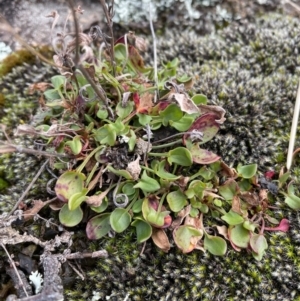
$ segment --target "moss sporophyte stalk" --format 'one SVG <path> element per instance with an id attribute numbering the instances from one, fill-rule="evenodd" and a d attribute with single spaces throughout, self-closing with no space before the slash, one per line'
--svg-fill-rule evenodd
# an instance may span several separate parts
<path id="1" fill-rule="evenodd" d="M 177 76 L 176 72 L 179 62 L 175 59 L 163 65 L 157 74 L 157 84 L 154 79 L 154 68 L 145 66 L 141 53 L 144 49 L 145 41 L 131 32 L 116 40 L 111 46 L 108 42 L 109 38 L 97 27 L 93 27 L 88 34 L 81 33 L 74 39 L 66 31 L 51 39 L 56 53 L 53 58 L 61 74 L 51 77 L 51 86 L 41 93 L 46 99 L 36 116 L 37 125 L 28 127 L 26 132 L 42 140 L 45 151 L 58 154 L 49 162 L 52 171 L 60 174 L 55 184 L 54 191 L 58 201 L 55 205 L 59 212 L 59 220 L 65 227 L 73 227 L 79 224 L 87 217 L 86 234 L 90 240 L 102 239 L 110 233 L 121 233 L 130 228 L 134 229 L 137 242 L 142 244 L 151 238 L 158 248 L 165 252 L 169 251 L 173 242 L 181 252 L 188 253 L 196 249 L 218 256 L 226 255 L 229 245 L 236 251 L 246 250 L 259 262 L 268 248 L 268 242 L 264 235 L 266 231 L 286 231 L 290 228 L 288 218 L 275 218 L 271 211 L 276 210 L 275 201 L 284 195 L 286 204 L 297 211 L 300 207 L 300 200 L 292 183 L 287 184 L 290 174 L 281 171 L 271 176 L 259 174 L 257 164 L 238 164 L 235 169 L 227 165 L 222 159 L 223 154 L 217 154 L 205 148 L 205 144 L 216 136 L 221 126 L 226 126 L 225 110 L 221 106 L 209 105 L 205 95 L 192 93 L 193 79 L 188 76 Z M 105 45 L 98 50 L 93 48 L 93 40 L 102 38 Z M 58 17 L 55 13 L 53 17 L 55 26 Z M 3 153 L 8 149 L 4 147 L 0 148 Z"/>

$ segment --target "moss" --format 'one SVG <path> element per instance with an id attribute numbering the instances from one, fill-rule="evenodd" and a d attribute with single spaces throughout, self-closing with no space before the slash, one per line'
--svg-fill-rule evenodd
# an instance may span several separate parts
<path id="1" fill-rule="evenodd" d="M 16 51 L 9 55 L 1 61 L 0 66 L 0 77 L 5 75 L 11 72 L 14 67 L 20 66 L 24 63 L 32 64 L 36 62 L 36 55 L 30 51 L 25 49 L 21 49 Z M 51 58 L 52 56 L 52 50 L 48 47 L 50 46 L 43 46 L 41 47 L 36 47 L 35 50 L 47 58 Z"/>

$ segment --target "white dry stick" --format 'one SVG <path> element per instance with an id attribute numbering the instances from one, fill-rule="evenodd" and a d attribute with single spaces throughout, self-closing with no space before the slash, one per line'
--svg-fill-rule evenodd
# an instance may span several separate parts
<path id="1" fill-rule="evenodd" d="M 149 20 L 151 32 L 153 40 L 153 50 L 154 68 L 154 79 L 156 88 L 158 94 L 158 85 L 157 60 L 157 50 L 156 37 L 153 24 L 151 9 L 152 9 L 152 4 L 150 0 L 149 5 Z M 157 98 L 157 94 L 156 94 L 154 99 L 154 103 L 156 103 Z"/>
<path id="2" fill-rule="evenodd" d="M 287 162 L 286 164 L 287 170 L 290 170 L 292 164 L 294 148 L 296 137 L 297 128 L 299 115 L 300 109 L 300 81 L 298 84 L 298 88 L 295 105 L 294 110 L 292 123 L 290 135 L 289 145 L 288 147 Z"/>

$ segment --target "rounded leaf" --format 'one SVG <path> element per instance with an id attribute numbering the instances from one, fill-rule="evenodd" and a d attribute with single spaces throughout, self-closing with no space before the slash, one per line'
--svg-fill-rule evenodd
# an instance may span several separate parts
<path id="1" fill-rule="evenodd" d="M 187 204 L 187 200 L 185 194 L 179 190 L 171 192 L 167 195 L 167 201 L 171 210 L 174 212 L 178 212 L 183 209 L 183 207 Z"/>
<path id="2" fill-rule="evenodd" d="M 201 144 L 205 143 L 210 140 L 216 135 L 219 130 L 220 126 L 221 125 L 215 121 L 219 119 L 219 118 L 220 117 L 213 113 L 206 113 L 197 118 L 187 132 L 191 132 L 195 130 L 201 132 L 203 135 L 202 140 L 200 144 Z M 186 139 L 188 139 L 189 138 L 191 134 L 186 134 L 183 136 L 183 140 L 184 146 L 186 143 Z"/>
<path id="3" fill-rule="evenodd" d="M 141 219 L 137 218 L 130 224 L 136 228 L 137 238 L 137 242 L 140 243 L 147 241 L 150 238 L 152 234 L 152 228 L 150 224 L 145 221 Z"/>
<path id="4" fill-rule="evenodd" d="M 239 224 L 230 229 L 229 230 L 229 235 L 230 239 L 233 243 L 235 245 L 238 247 L 243 248 L 247 248 L 250 240 L 250 231 L 244 228 L 242 224 Z"/>
<path id="5" fill-rule="evenodd" d="M 182 166 L 191 166 L 193 162 L 192 156 L 191 152 L 187 149 L 183 147 L 178 147 L 174 149 L 169 151 L 168 154 L 168 161 L 170 164 L 175 163 Z"/>
<path id="6" fill-rule="evenodd" d="M 225 221 L 230 225 L 236 225 L 240 224 L 244 222 L 244 218 L 242 216 L 235 212 L 231 210 L 230 211 L 221 217 L 221 219 L 223 219 Z"/>
<path id="7" fill-rule="evenodd" d="M 147 171 L 144 171 L 141 178 L 136 185 L 133 186 L 133 188 L 139 188 L 145 192 L 153 192 L 157 191 L 160 187 L 159 183 L 154 179 L 148 176 L 146 172 Z"/>
<path id="8" fill-rule="evenodd" d="M 265 252 L 265 251 L 268 247 L 268 245 L 266 239 L 263 235 L 259 234 L 253 234 L 250 240 L 250 245 L 254 253 L 252 253 L 255 259 L 259 261 L 260 260 L 261 260 Z"/>
<path id="9" fill-rule="evenodd" d="M 79 207 L 78 207 L 74 210 L 69 210 L 68 205 L 69 204 L 65 204 L 61 209 L 59 213 L 59 220 L 61 223 L 63 225 L 67 227 L 73 227 L 79 224 L 81 221 L 83 217 L 83 212 L 81 208 Z"/>
<path id="10" fill-rule="evenodd" d="M 207 250 L 212 254 L 218 256 L 224 256 L 227 250 L 227 246 L 226 241 L 222 238 L 217 236 L 213 236 L 206 234 L 205 233 L 204 244 L 204 248 Z"/>
<path id="11" fill-rule="evenodd" d="M 75 194 L 76 193 L 82 192 L 84 185 L 85 175 L 79 172 L 75 171 L 66 171 L 58 178 L 54 189 L 58 198 L 62 201 L 67 203 L 71 196 Z"/>
<path id="12" fill-rule="evenodd" d="M 110 218 L 110 223 L 112 228 L 115 232 L 120 233 L 124 231 L 129 225 L 131 221 L 131 216 L 127 211 L 126 209 L 122 208 L 117 208 L 111 213 Z"/>
<path id="13" fill-rule="evenodd" d="M 86 227 L 86 232 L 88 239 L 93 240 L 99 239 L 104 236 L 109 232 L 111 228 L 110 223 L 110 213 L 103 213 L 105 214 L 98 215 L 89 220 Z"/>
<path id="14" fill-rule="evenodd" d="M 173 234 L 174 240 L 179 249 L 184 253 L 187 253 L 192 251 L 196 246 L 199 240 L 202 238 L 203 234 L 203 230 L 199 229 L 199 230 L 191 226 L 187 225 L 183 225 L 174 229 Z"/>

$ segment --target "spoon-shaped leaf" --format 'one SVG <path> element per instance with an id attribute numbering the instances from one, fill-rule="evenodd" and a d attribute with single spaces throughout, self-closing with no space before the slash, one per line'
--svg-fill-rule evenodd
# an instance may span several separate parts
<path id="1" fill-rule="evenodd" d="M 203 234 L 203 230 L 194 228 L 193 226 L 187 225 L 183 225 L 174 229 L 173 234 L 174 240 L 179 249 L 184 253 L 187 253 L 192 251 L 196 246 L 199 240 L 202 238 Z"/>
<path id="2" fill-rule="evenodd" d="M 225 255 L 227 249 L 227 245 L 225 240 L 222 238 L 217 236 L 213 236 L 206 234 L 205 233 L 204 244 L 204 248 L 210 252 L 212 254 L 217 256 L 221 256 Z"/>
<path id="3" fill-rule="evenodd" d="M 147 241 L 151 236 L 152 234 L 152 229 L 151 225 L 147 222 L 140 218 L 137 218 L 130 224 L 136 228 L 137 238 L 137 242 L 140 243 Z"/>
<path id="4" fill-rule="evenodd" d="M 131 221 L 131 216 L 127 211 L 126 209 L 122 208 L 117 208 L 111 213 L 110 218 L 110 223 L 112 228 L 115 232 L 120 233 L 124 231 L 129 225 Z"/>
<path id="5" fill-rule="evenodd" d="M 92 240 L 94 240 L 99 239 L 107 234 L 111 228 L 110 223 L 110 213 L 105 213 L 96 216 L 89 220 L 86 227 L 86 233 L 88 238 Z"/>
<path id="6" fill-rule="evenodd" d="M 160 187 L 159 183 L 154 179 L 148 176 L 146 172 L 147 171 L 144 171 L 141 178 L 136 185 L 133 186 L 133 188 L 139 188 L 145 192 L 153 192 L 157 191 Z"/>
<path id="7" fill-rule="evenodd" d="M 59 219 L 61 223 L 62 224 L 67 227 L 73 227 L 79 224 L 81 221 L 83 217 L 83 212 L 81 208 L 79 207 L 78 207 L 74 210 L 69 210 L 68 205 L 69 204 L 65 204 L 61 209 L 59 213 Z"/>
<path id="8" fill-rule="evenodd" d="M 85 175 L 79 172 L 75 171 L 66 171 L 59 177 L 54 188 L 57 196 L 60 200 L 67 203 L 71 196 L 75 194 L 75 193 L 82 192 L 84 185 Z"/>

